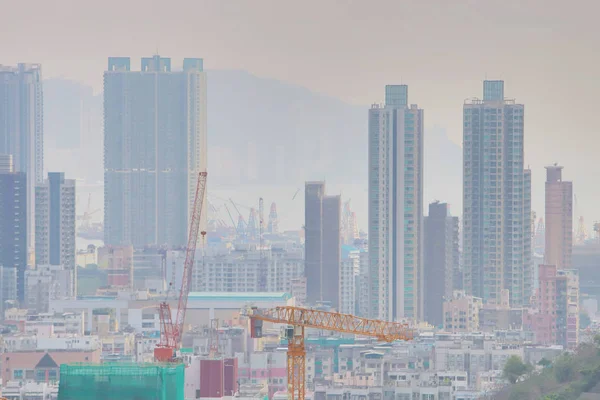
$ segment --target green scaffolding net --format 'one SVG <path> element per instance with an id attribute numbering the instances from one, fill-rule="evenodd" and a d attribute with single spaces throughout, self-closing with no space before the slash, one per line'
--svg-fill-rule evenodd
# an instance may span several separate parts
<path id="1" fill-rule="evenodd" d="M 58 400 L 112 400 L 116 399 L 123 400 L 184 400 L 184 380 L 185 368 L 183 364 L 138 364 L 106 363 L 104 364 L 64 364 L 60 366 L 60 378 Z"/>

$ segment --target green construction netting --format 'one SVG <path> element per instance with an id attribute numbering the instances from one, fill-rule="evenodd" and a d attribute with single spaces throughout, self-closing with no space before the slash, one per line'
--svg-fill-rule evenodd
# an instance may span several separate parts
<path id="1" fill-rule="evenodd" d="M 58 400 L 112 400 L 116 399 L 123 400 L 184 400 L 184 380 L 185 368 L 183 364 L 139 364 L 107 363 L 105 364 L 64 364 L 60 366 L 60 378 Z"/>

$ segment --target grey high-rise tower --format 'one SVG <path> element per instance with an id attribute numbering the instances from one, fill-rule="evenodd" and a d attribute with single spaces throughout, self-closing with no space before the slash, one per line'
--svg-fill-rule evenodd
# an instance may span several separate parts
<path id="1" fill-rule="evenodd" d="M 24 281 L 27 264 L 27 210 L 26 206 L 27 198 L 27 177 L 25 172 L 15 172 L 12 166 L 12 156 L 0 155 L 0 311 L 3 311 L 4 301 L 18 299 L 21 303 L 24 299 Z"/>
<path id="2" fill-rule="evenodd" d="M 75 204 L 76 200 L 76 187 L 75 180 L 65 179 L 64 173 L 48 173 L 48 179 L 43 183 L 36 186 L 36 265 L 61 265 L 67 268 L 75 269 L 75 258 L 76 246 L 75 242 L 76 220 Z"/>
<path id="3" fill-rule="evenodd" d="M 35 185 L 43 181 L 43 96 L 41 66 L 37 64 L 19 64 L 15 67 L 0 65 L 0 154 L 11 155 L 15 172 L 24 172 L 27 176 L 27 204 L 26 208 L 28 216 L 27 237 L 27 249 L 34 249 L 35 233 L 34 218 L 35 208 L 34 201 Z"/>
<path id="4" fill-rule="evenodd" d="M 186 246 L 189 220 L 194 198 L 198 173 L 206 169 L 206 75 L 203 69 L 203 59 L 184 58 L 182 70 L 172 71 L 170 58 L 154 57 L 142 59 L 141 71 L 131 71 L 129 58 L 109 58 L 108 69 L 104 75 L 104 107 L 105 225 L 105 244 L 110 245 L 132 245 L 137 246 L 156 245 Z M 206 212 L 200 227 L 205 226 Z"/>
<path id="5" fill-rule="evenodd" d="M 307 301 L 313 305 L 319 302 L 327 302 L 336 309 L 339 304 L 339 284 L 341 261 L 341 238 L 340 234 L 341 222 L 341 199 L 340 195 L 332 196 L 325 195 L 325 182 L 306 182 L 305 187 L 305 273 L 307 281 Z"/>
<path id="6" fill-rule="evenodd" d="M 371 309 L 369 313 L 371 317 L 391 321 L 403 318 L 421 319 L 423 311 L 422 241 L 423 199 L 423 110 L 416 105 L 408 105 L 408 89 L 406 85 L 388 85 L 385 90 L 386 98 L 385 105 L 373 105 L 369 112 L 368 169 L 369 183 L 369 261 L 370 265 L 369 302 Z"/>
<path id="7" fill-rule="evenodd" d="M 443 326 L 443 305 L 444 299 L 452 299 L 453 291 L 463 285 L 454 281 L 460 276 L 459 269 L 459 219 L 450 215 L 448 204 L 436 202 L 429 205 L 429 214 L 424 220 L 424 277 L 424 320 L 435 326 Z"/>
<path id="8" fill-rule="evenodd" d="M 529 305 L 533 282 L 531 243 L 532 215 L 531 210 L 531 172 L 524 169 L 524 106 L 504 97 L 504 81 L 484 81 L 484 100 L 476 99 L 469 100 L 464 104 L 463 147 L 463 269 L 465 290 L 472 295 L 483 298 L 485 303 L 500 304 L 502 290 L 509 290 L 511 306 Z"/>

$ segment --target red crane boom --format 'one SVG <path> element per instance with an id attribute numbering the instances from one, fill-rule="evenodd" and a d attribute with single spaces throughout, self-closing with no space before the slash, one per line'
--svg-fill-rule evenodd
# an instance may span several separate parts
<path id="1" fill-rule="evenodd" d="M 199 232 L 206 187 L 207 171 L 199 172 L 193 206 L 190 221 L 190 229 L 189 233 L 183 272 L 182 281 L 175 323 L 172 321 L 170 305 L 165 301 L 161 303 L 159 307 L 159 313 L 161 328 L 161 341 L 159 346 L 155 350 L 155 359 L 162 362 L 171 360 L 180 344 L 182 337 L 189 292 L 191 287 L 192 274 L 196 250 L 200 231 Z"/>

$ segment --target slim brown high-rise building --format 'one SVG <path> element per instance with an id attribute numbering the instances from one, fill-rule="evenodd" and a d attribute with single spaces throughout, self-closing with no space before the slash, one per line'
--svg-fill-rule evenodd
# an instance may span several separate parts
<path id="1" fill-rule="evenodd" d="M 544 260 L 546 265 L 555 265 L 558 270 L 570 269 L 572 256 L 573 224 L 572 211 L 573 213 L 573 195 L 572 182 L 562 180 L 562 172 L 563 166 L 554 165 L 546 167 L 547 175 L 547 179 L 545 185 L 545 249 Z"/>
<path id="2" fill-rule="evenodd" d="M 305 189 L 305 273 L 307 281 L 307 300 L 309 304 L 314 305 L 320 302 L 325 302 L 337 309 L 339 305 L 339 274 L 341 258 L 341 238 L 340 234 L 341 218 L 341 199 L 340 195 L 332 196 L 325 195 L 325 182 L 306 182 Z"/>

